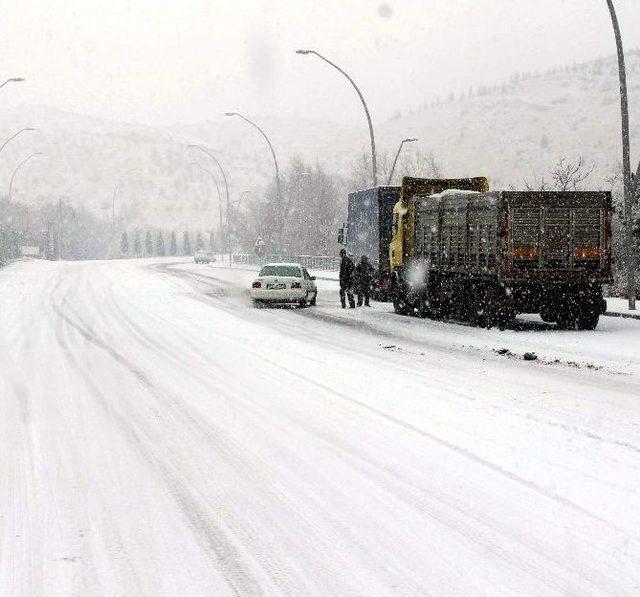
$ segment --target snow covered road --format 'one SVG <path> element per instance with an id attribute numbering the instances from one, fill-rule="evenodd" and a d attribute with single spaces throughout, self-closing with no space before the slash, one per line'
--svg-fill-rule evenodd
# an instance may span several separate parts
<path id="1" fill-rule="evenodd" d="M 532 320 L 504 333 L 394 316 L 385 305 L 366 310 L 340 311 L 332 282 L 321 281 L 318 309 L 252 309 L 244 290 L 252 272 L 188 264 L 126 261 L 73 263 L 24 262 L 0 271 L 0 596 L 58 596 L 393 595 L 637 595 L 640 586 L 640 321 L 606 318 L 596 332 L 559 332 Z M 517 356 L 533 349 L 541 360 L 527 363 Z"/>

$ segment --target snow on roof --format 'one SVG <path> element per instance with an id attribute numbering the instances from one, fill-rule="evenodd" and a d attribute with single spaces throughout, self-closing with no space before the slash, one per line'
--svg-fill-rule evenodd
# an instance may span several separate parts
<path id="1" fill-rule="evenodd" d="M 455 195 L 459 196 L 460 195 L 478 195 L 481 193 L 477 191 L 454 189 L 447 189 L 439 193 L 430 195 L 430 197 L 437 198 L 444 198 L 448 196 Z"/>
<path id="2" fill-rule="evenodd" d="M 270 266 L 287 266 L 298 267 L 302 267 L 300 263 L 286 262 L 274 262 L 270 263 L 267 263 L 263 265 L 263 267 Z"/>

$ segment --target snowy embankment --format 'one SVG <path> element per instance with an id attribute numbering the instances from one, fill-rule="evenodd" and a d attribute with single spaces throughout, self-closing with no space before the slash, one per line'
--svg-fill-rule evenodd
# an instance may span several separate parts
<path id="1" fill-rule="evenodd" d="M 632 595 L 640 590 L 640 386 L 637 353 L 640 325 L 632 320 L 606 319 L 596 333 L 556 332 L 530 323 L 504 333 L 394 316 L 386 305 L 352 311 L 338 308 L 335 282 L 320 280 L 320 303 L 317 309 L 252 309 L 245 292 L 253 271 L 154 261 L 23 263 L 0 273 L 0 594 L 13 596 L 122 595 L 150 596 L 301 595 Z M 527 362 L 492 351 L 507 344 L 535 344 L 541 355 L 578 353 L 604 368 L 596 369 L 546 361 Z"/>

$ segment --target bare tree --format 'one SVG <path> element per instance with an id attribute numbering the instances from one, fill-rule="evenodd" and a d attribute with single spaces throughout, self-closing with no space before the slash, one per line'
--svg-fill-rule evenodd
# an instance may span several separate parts
<path id="1" fill-rule="evenodd" d="M 551 182 L 546 179 L 544 175 L 539 179 L 535 173 L 532 183 L 525 179 L 523 182 L 525 190 L 547 191 L 556 190 L 562 191 L 579 190 L 583 182 L 590 177 L 595 168 L 595 164 L 587 165 L 583 157 L 579 156 L 575 161 L 571 161 L 564 157 L 560 158 L 553 168 L 550 174 Z"/>
<path id="2" fill-rule="evenodd" d="M 590 167 L 586 165 L 581 155 L 576 161 L 572 162 L 563 157 L 557 163 L 552 172 L 552 177 L 555 189 L 562 191 L 574 190 L 578 190 L 583 182 L 593 173 L 596 164 L 592 164 Z"/>

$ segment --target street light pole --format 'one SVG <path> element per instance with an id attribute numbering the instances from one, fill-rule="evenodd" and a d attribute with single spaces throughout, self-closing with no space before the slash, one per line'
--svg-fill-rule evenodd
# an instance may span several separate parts
<path id="1" fill-rule="evenodd" d="M 397 162 L 403 146 L 406 143 L 415 142 L 419 139 L 415 138 L 407 138 L 402 140 L 400 144 L 394 159 L 390 173 L 388 178 L 387 185 L 390 186 Z"/>
<path id="2" fill-rule="evenodd" d="M 6 140 L 0 147 L 0 154 L 6 146 L 14 139 L 20 135 L 22 133 L 26 131 L 35 131 L 36 129 L 31 127 L 27 127 L 22 129 L 15 133 Z"/>
<path id="3" fill-rule="evenodd" d="M 25 79 L 21 77 L 14 77 L 8 79 L 1 84 L 0 85 L 0 89 L 9 83 L 16 82 L 23 82 Z"/>
<path id="4" fill-rule="evenodd" d="M 206 148 L 202 145 L 194 144 L 190 144 L 186 147 L 197 149 L 204 153 L 216 163 L 222 175 L 225 188 L 227 215 L 227 229 L 229 257 L 229 265 L 232 266 L 232 251 L 230 227 L 229 223 L 230 209 L 229 189 L 226 174 L 218 159 Z"/>
<path id="5" fill-rule="evenodd" d="M 18 172 L 28 161 L 34 157 L 42 155 L 42 152 L 36 152 L 29 155 L 21 162 L 18 165 L 14 170 L 11 177 L 9 187 L 8 194 L 8 198 L 9 204 L 12 200 L 12 194 L 15 177 Z"/>
<path id="6" fill-rule="evenodd" d="M 340 72 L 351 84 L 355 90 L 363 106 L 365 113 L 368 125 L 370 137 L 372 161 L 372 172 L 373 186 L 377 187 L 377 166 L 375 142 L 373 127 L 369 111 L 363 95 L 353 79 L 341 68 L 314 50 L 304 50 L 300 49 L 295 52 L 301 55 L 313 54 Z"/>
<path id="7" fill-rule="evenodd" d="M 9 185 L 8 194 L 8 204 L 11 204 L 12 200 L 13 188 L 15 178 L 19 170 L 31 159 L 42 154 L 41 152 L 36 152 L 29 155 L 23 160 L 22 160 L 14 170 L 11 176 Z M 6 248 L 4 240 L 0 249 L 0 261 L 4 260 L 6 256 Z M 2 225 L 3 229 L 5 224 L 3 220 Z"/>
<path id="8" fill-rule="evenodd" d="M 606 0 L 609 10 L 613 28 L 617 51 L 620 88 L 622 145 L 623 161 L 624 214 L 625 227 L 627 267 L 627 294 L 629 310 L 635 310 L 635 283 L 636 255 L 633 231 L 633 206 L 634 192 L 631 177 L 630 152 L 629 118 L 625 60 L 621 32 L 612 0 Z"/>
<path id="9" fill-rule="evenodd" d="M 115 204 L 119 189 L 126 176 L 134 172 L 139 172 L 139 169 L 131 169 L 126 171 L 125 171 L 115 185 L 113 194 L 112 199 L 112 249 L 112 257 L 115 253 L 116 240 L 115 237 Z"/>
<path id="10" fill-rule="evenodd" d="M 220 189 L 216 178 L 212 172 L 206 168 L 205 168 L 197 162 L 192 162 L 192 164 L 198 167 L 210 176 L 215 186 L 217 193 L 218 197 L 219 215 L 219 227 L 220 243 L 221 254 L 222 260 L 224 260 L 223 227 L 223 222 L 222 199 Z"/>
<path id="11" fill-rule="evenodd" d="M 277 204 L 278 204 L 279 217 L 278 227 L 279 225 L 278 236 L 279 252 L 282 253 L 283 247 L 282 247 L 284 223 L 284 213 L 279 170 L 279 167 L 275 151 L 269 138 L 261 127 L 251 120 L 239 113 L 235 112 L 226 112 L 225 116 L 237 116 L 255 128 L 263 137 L 267 143 L 273 158 L 275 168 Z"/>

